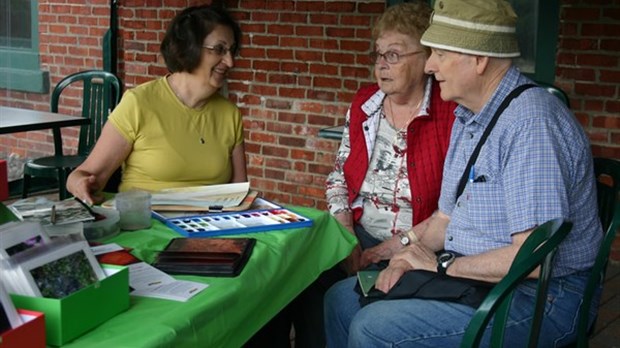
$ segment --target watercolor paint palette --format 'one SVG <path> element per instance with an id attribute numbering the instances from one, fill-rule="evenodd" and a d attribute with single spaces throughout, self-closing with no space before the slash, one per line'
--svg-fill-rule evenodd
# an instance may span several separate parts
<path id="1" fill-rule="evenodd" d="M 167 217 L 154 211 L 153 216 L 180 234 L 187 237 L 204 237 L 259 232 L 284 229 L 306 227 L 312 226 L 312 220 L 290 210 L 261 199 L 260 205 L 262 209 L 244 211 L 240 212 L 210 213 L 189 216 Z"/>

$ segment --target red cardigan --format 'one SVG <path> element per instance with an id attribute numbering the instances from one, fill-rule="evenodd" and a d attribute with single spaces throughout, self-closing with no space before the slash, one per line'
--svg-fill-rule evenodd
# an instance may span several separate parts
<path id="1" fill-rule="evenodd" d="M 440 97 L 440 90 L 437 82 L 433 81 L 431 93 L 429 116 L 415 118 L 407 128 L 407 167 L 412 199 L 413 226 L 429 217 L 436 210 L 440 192 L 444 159 L 448 148 L 452 125 L 455 119 L 453 111 L 457 104 L 453 102 L 444 102 Z M 350 110 L 349 135 L 351 149 L 348 157 L 344 164 L 343 170 L 348 189 L 348 202 L 350 206 L 357 197 L 367 171 L 369 162 L 364 134 L 363 123 L 369 118 L 360 107 L 379 90 L 378 84 L 374 84 L 360 89 L 354 97 Z M 357 208 L 353 210 L 354 221 L 358 222 L 362 214 L 362 208 Z"/>

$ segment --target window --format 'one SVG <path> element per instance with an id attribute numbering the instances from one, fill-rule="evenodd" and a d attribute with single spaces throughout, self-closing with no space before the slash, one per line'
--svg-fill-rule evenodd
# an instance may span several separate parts
<path id="1" fill-rule="evenodd" d="M 518 42 L 521 53 L 521 57 L 517 58 L 514 62 L 524 74 L 538 82 L 543 82 L 549 84 L 553 84 L 555 77 L 555 61 L 558 38 L 559 16 L 559 0 L 509 0 L 518 16 L 517 28 Z M 407 2 L 407 0 L 385 0 L 388 6 L 403 2 Z M 435 0 L 428 0 L 432 6 Z"/>
<path id="2" fill-rule="evenodd" d="M 29 92 L 48 93 L 49 83 L 48 73 L 40 70 L 38 28 L 38 0 L 0 0 L 0 88 L 4 88 Z"/>

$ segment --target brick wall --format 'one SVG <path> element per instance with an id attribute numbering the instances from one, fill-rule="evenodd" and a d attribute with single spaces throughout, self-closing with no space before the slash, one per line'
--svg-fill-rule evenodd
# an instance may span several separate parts
<path id="1" fill-rule="evenodd" d="M 620 158 L 620 35 L 620 1 L 600 0 L 583 1 L 579 0 L 562 0 L 561 21 L 556 73 L 556 84 L 567 92 L 571 100 L 571 107 L 589 135 L 592 143 L 592 151 L 595 156 Z"/>
<path id="2" fill-rule="evenodd" d="M 246 147 L 251 185 L 269 198 L 281 202 L 324 208 L 324 179 L 331 168 L 338 145 L 337 141 L 320 138 L 316 135 L 321 128 L 342 123 L 351 97 L 361 84 L 371 81 L 371 72 L 367 57 L 369 49 L 370 24 L 384 9 L 385 0 L 349 1 L 308 1 L 226 0 L 226 5 L 240 22 L 244 32 L 243 47 L 229 80 L 229 97 L 242 108 L 246 131 Z M 557 75 L 556 83 L 568 92 L 573 108 L 591 138 L 595 155 L 620 158 L 620 109 L 618 83 L 620 76 L 618 62 L 620 42 L 614 35 L 619 29 L 618 0 L 614 6 L 606 0 L 588 1 L 566 0 L 562 2 Z M 102 37 L 109 23 L 109 0 L 90 0 L 86 6 L 81 1 L 47 0 L 39 3 L 42 67 L 49 71 L 52 86 L 62 77 L 75 71 L 102 67 L 101 54 Z M 167 24 L 177 11 L 189 5 L 206 1 L 168 0 L 122 0 L 119 7 L 120 40 L 119 74 L 128 88 L 167 73 L 157 51 Z M 30 132 L 0 137 L 0 153 L 16 152 L 29 158 L 52 152 L 51 134 L 47 132 Z M 49 106 L 48 96 L 0 90 L 0 104 L 48 110 Z M 68 129 L 63 131 L 67 153 L 74 147 L 76 130 Z"/>

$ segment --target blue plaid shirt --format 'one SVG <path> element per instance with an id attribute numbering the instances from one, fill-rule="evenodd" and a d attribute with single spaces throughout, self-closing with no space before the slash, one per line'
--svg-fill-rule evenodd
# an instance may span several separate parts
<path id="1" fill-rule="evenodd" d="M 602 238 L 602 230 L 598 216 L 594 175 L 589 141 L 582 128 L 573 115 L 559 99 L 541 88 L 530 88 L 514 99 L 502 114 L 485 143 L 474 166 L 474 182 L 468 182 L 462 195 L 456 200 L 456 188 L 467 163 L 483 132 L 504 98 L 517 86 L 532 82 L 512 67 L 506 74 L 494 94 L 477 115 L 460 105 L 455 111 L 456 120 L 453 126 L 450 145 L 445 162 L 439 209 L 452 217 L 446 232 L 445 249 L 468 255 L 477 254 L 509 245 L 512 234 L 531 229 L 551 219 L 562 217 L 572 221 L 574 225 L 566 240 L 561 244 L 555 258 L 554 276 L 568 275 L 591 267 Z"/>

